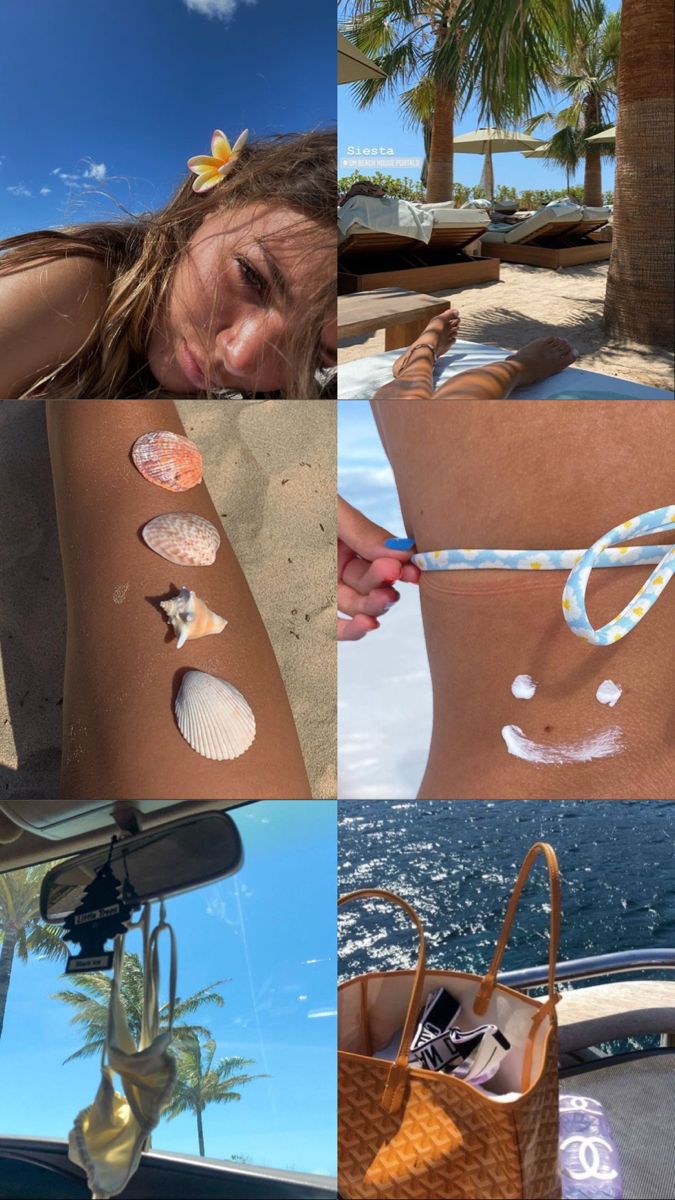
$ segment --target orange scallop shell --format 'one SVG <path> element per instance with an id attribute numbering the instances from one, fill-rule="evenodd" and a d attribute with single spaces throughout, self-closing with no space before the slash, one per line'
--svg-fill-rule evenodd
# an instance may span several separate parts
<path id="1" fill-rule="evenodd" d="M 135 466 L 146 480 L 172 492 L 185 492 L 202 481 L 202 456 L 197 447 L 185 437 L 166 430 L 158 430 L 141 435 L 132 446 L 131 456 Z"/>

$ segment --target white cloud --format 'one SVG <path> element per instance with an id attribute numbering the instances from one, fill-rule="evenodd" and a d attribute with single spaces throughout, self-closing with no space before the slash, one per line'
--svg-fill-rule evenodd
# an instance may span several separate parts
<path id="1" fill-rule="evenodd" d="M 100 182 L 107 178 L 107 165 L 103 162 L 97 163 L 91 159 L 80 160 L 88 164 L 82 172 L 67 172 L 58 167 L 50 171 L 50 175 L 59 178 L 66 187 L 74 189 L 87 188 L 87 183 L 82 181 L 92 180 Z"/>
<path id="2" fill-rule="evenodd" d="M 6 189 L 8 193 L 18 197 L 31 197 L 33 192 L 22 183 L 15 185 L 9 185 Z"/>
<path id="3" fill-rule="evenodd" d="M 42 187 L 40 190 L 40 195 L 47 196 L 45 195 L 51 194 L 52 189 L 47 187 Z"/>
<path id="4" fill-rule="evenodd" d="M 240 4 L 254 4 L 256 0 L 183 0 L 187 8 L 200 14 L 210 18 L 215 17 L 227 22 L 233 16 L 236 9 Z"/>
<path id="5" fill-rule="evenodd" d="M 312 1019 L 331 1018 L 337 1016 L 337 1009 L 333 1008 L 327 1008 L 329 1009 L 316 1010 L 312 1010 L 307 1013 L 307 1018 Z"/>

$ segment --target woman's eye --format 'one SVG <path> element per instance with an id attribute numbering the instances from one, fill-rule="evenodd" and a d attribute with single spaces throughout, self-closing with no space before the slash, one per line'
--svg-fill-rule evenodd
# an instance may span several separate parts
<path id="1" fill-rule="evenodd" d="M 246 285 L 252 287 L 260 296 L 266 296 L 269 290 L 267 281 L 246 258 L 237 257 L 236 259 L 242 279 Z"/>

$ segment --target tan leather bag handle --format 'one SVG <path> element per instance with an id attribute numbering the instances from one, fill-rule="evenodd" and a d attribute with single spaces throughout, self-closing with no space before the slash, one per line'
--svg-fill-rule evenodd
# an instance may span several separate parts
<path id="1" fill-rule="evenodd" d="M 496 984 L 496 977 L 500 968 L 522 892 L 537 858 L 541 855 L 545 858 L 548 870 L 550 899 L 548 982 L 548 995 L 547 1008 L 552 1009 L 558 997 L 555 980 L 555 971 L 558 955 L 561 918 L 560 881 L 559 864 L 554 850 L 548 843 L 536 843 L 529 850 L 521 866 L 507 909 L 499 939 L 488 971 L 481 982 L 474 1005 L 475 1012 L 480 1016 L 485 1013 Z"/>
<path id="2" fill-rule="evenodd" d="M 548 843 L 536 843 L 531 847 L 522 863 L 507 909 L 499 938 L 490 967 L 480 984 L 473 1006 L 477 1015 L 484 1015 L 496 985 L 496 977 L 500 968 L 522 892 L 537 858 L 541 855 L 545 858 L 548 870 L 550 898 L 550 921 L 548 991 L 547 1001 L 537 1010 L 532 1022 L 524 1056 L 521 1078 L 521 1091 L 525 1091 L 530 1087 L 536 1033 L 543 1019 L 548 1015 L 555 1019 L 555 1005 L 559 999 L 555 983 L 555 970 L 557 962 L 561 920 L 560 875 L 556 853 Z M 397 1057 L 390 1070 L 381 1103 L 385 1111 L 396 1112 L 402 1104 L 407 1080 L 409 1052 L 420 1008 L 424 984 L 426 959 L 424 928 L 418 915 L 408 903 L 391 892 L 378 889 L 354 891 L 338 899 L 339 906 L 357 899 L 378 898 L 400 906 L 415 924 L 420 938 L 419 953 L 412 990 Z"/>
<path id="3" fill-rule="evenodd" d="M 364 889 L 349 893 L 339 898 L 338 907 L 356 900 L 372 898 L 381 899 L 399 906 L 413 922 L 419 935 L 419 947 L 413 985 L 401 1038 L 398 1054 L 390 1069 L 380 1105 L 387 1111 L 393 1113 L 399 1109 L 403 1101 L 408 1075 L 408 1063 L 409 1053 L 420 1009 L 425 978 L 426 952 L 424 928 L 418 914 L 407 902 L 393 893 L 380 889 Z"/>

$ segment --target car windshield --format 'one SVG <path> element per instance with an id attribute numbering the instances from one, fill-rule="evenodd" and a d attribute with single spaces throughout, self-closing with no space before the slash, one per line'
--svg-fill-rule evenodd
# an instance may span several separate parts
<path id="1" fill-rule="evenodd" d="M 255 1165 L 327 1175 L 336 1174 L 335 1076 L 336 1040 L 334 900 L 336 815 L 334 802 L 262 801 L 231 811 L 244 845 L 244 865 L 234 876 L 167 900 L 167 918 L 175 929 L 178 949 L 177 1026 L 193 1028 L 182 1040 L 174 1102 L 152 1135 L 152 1151 L 172 1151 Z M 0 1023 L 0 1134 L 67 1138 L 75 1116 L 93 1100 L 98 1085 L 109 973 L 64 976 L 65 959 L 59 949 L 60 932 L 36 919 L 39 883 L 48 865 L 0 874 Z M 139 972 L 130 954 L 122 989 L 131 1005 Z M 141 937 L 136 930 L 127 936 L 127 950 L 139 954 Z M 165 1001 L 168 967 L 164 957 L 162 985 Z"/>

